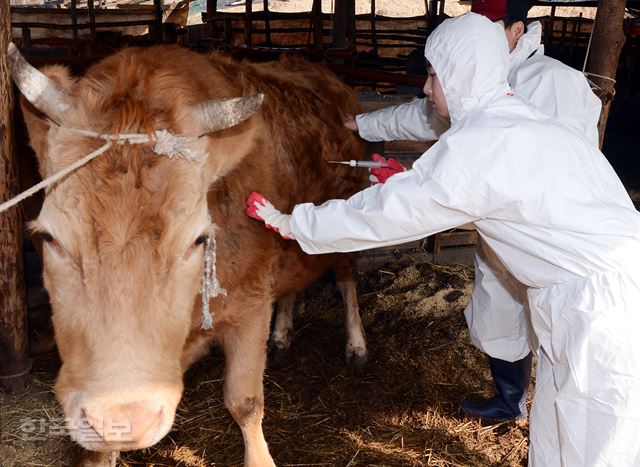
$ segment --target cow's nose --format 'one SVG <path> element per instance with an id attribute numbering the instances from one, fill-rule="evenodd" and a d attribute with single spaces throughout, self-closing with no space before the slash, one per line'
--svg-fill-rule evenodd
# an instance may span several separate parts
<path id="1" fill-rule="evenodd" d="M 98 410 L 93 411 L 85 409 L 81 410 L 83 417 L 91 428 L 101 439 L 103 443 L 124 450 L 128 448 L 135 449 L 146 447 L 154 443 L 158 430 L 162 426 L 163 408 L 151 407 L 141 402 L 134 402 L 113 406 L 102 411 Z"/>

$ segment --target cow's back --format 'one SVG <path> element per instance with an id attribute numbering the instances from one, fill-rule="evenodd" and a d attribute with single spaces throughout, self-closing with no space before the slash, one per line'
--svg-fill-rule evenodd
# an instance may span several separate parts
<path id="1" fill-rule="evenodd" d="M 259 117 L 262 121 L 263 131 L 254 149 L 236 169 L 215 185 L 212 194 L 214 210 L 224 205 L 235 206 L 235 215 L 244 216 L 240 205 L 251 191 L 258 191 L 264 194 L 283 212 L 290 212 L 297 203 L 310 202 L 319 204 L 329 199 L 348 197 L 366 186 L 367 171 L 342 165 L 328 164 L 328 160 L 361 159 L 364 154 L 364 144 L 342 124 L 344 116 L 359 112 L 359 106 L 353 92 L 323 65 L 311 64 L 300 59 L 286 59 L 279 62 L 258 63 L 238 62 L 222 55 L 211 55 L 210 60 L 227 82 L 233 82 L 239 94 L 248 95 L 260 92 L 266 96 Z M 335 255 L 308 256 L 294 242 L 283 241 L 271 231 L 266 231 L 257 223 L 249 221 L 249 235 L 241 239 L 235 234 L 227 241 L 237 253 L 241 240 L 259 243 L 258 257 L 269 249 L 275 256 L 272 271 L 275 298 L 303 288 L 325 271 L 335 262 Z M 233 220 L 228 216 L 234 214 L 231 209 L 225 209 L 227 227 L 239 233 L 247 219 Z M 250 276 L 254 274 L 254 269 L 235 268 L 233 277 L 239 277 L 240 269 Z M 243 248 L 254 248 L 253 244 Z"/>
<path id="2" fill-rule="evenodd" d="M 295 204 L 302 202 L 318 202 L 337 197 L 348 197 L 364 187 L 366 176 L 361 169 L 329 164 L 326 160 L 345 160 L 363 157 L 364 149 L 362 142 L 342 124 L 344 117 L 360 112 L 360 107 L 352 90 L 344 84 L 324 65 L 310 63 L 298 58 L 285 58 L 278 62 L 256 63 L 236 62 L 222 55 L 211 55 L 212 62 L 244 95 L 259 92 L 265 94 L 265 100 L 260 112 L 265 128 L 262 156 L 272 161 L 271 170 L 287 181 L 284 186 L 279 185 L 280 193 L 270 193 L 266 195 L 284 196 L 285 205 L 278 205 L 283 210 L 291 210 Z"/>

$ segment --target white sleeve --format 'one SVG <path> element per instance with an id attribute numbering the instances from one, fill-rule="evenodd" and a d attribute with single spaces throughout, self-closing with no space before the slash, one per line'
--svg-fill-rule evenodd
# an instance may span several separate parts
<path id="1" fill-rule="evenodd" d="M 381 109 L 375 111 L 357 115 L 356 120 L 359 136 L 368 141 L 390 141 L 399 140 L 422 141 L 435 141 L 449 128 L 449 122 L 436 114 L 435 110 L 428 104 L 425 98 L 413 100 L 407 103 Z"/>
<path id="2" fill-rule="evenodd" d="M 294 208 L 291 219 L 291 228 L 296 239 L 304 251 L 311 254 L 335 252 L 349 252 L 397 244 L 419 239 L 440 231 L 474 221 L 478 218 L 468 214 L 458 207 L 448 207 L 448 195 L 443 186 L 430 178 L 425 178 L 414 169 L 394 175 L 384 184 L 377 184 L 356 194 L 347 200 L 331 200 L 317 207 L 310 203 L 298 205 Z"/>

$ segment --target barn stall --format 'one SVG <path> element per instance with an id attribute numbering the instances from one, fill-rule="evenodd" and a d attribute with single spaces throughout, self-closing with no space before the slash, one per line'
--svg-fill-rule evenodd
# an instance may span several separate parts
<path id="1" fill-rule="evenodd" d="M 473 249 L 473 233 L 453 231 L 409 245 L 358 255 L 359 300 L 370 347 L 370 362 L 361 374 L 351 374 L 343 361 L 344 330 L 340 299 L 330 277 L 316 284 L 298 306 L 294 344 L 289 356 L 270 365 L 265 376 L 265 435 L 278 465 L 526 465 L 527 427 L 508 423 L 486 426 L 461 414 L 457 404 L 464 398 L 480 398 L 492 395 L 491 380 L 482 354 L 470 345 L 461 311 L 468 301 L 474 271 L 467 264 Z M 425 35 L 446 11 L 444 2 L 425 2 L 425 14 L 397 20 L 378 17 L 374 1 L 368 14 L 357 16 L 355 2 L 336 2 L 335 10 L 325 15 L 321 2 L 314 2 L 310 11 L 291 17 L 269 12 L 269 3 L 244 5 L 242 13 L 225 13 L 220 6 L 209 1 L 201 24 L 190 27 L 182 20 L 169 28 L 161 21 L 166 6 L 157 0 L 138 17 L 131 7 L 126 17 L 102 23 L 88 12 L 99 7 L 90 0 L 85 5 L 71 1 L 71 20 L 61 26 L 53 15 L 38 23 L 16 14 L 11 18 L 15 36 L 34 63 L 66 62 L 79 70 L 120 46 L 166 40 L 203 50 L 222 48 L 235 55 L 262 60 L 284 53 L 304 53 L 311 60 L 324 59 L 360 93 L 364 108 L 370 109 L 407 100 L 423 78 L 403 74 L 410 52 L 421 47 L 420 34 Z M 3 347 L 0 383 L 17 395 L 1 397 L 0 456 L 7 465 L 70 465 L 82 454 L 65 433 L 62 416 L 53 396 L 52 387 L 59 364 L 55 351 L 39 353 L 47 347 L 47 304 L 38 280 L 37 262 L 30 246 L 23 247 L 20 211 L 3 213 L 2 269 L 3 279 L 2 327 Z M 224 406 L 221 387 L 223 356 L 215 350 L 186 373 L 186 388 L 173 432 L 152 448 L 122 454 L 118 465 L 236 465 L 242 463 L 242 437 Z M 615 98 L 612 119 L 625 121 L 621 129 L 609 124 L 617 138 L 605 140 L 604 153 L 620 159 L 621 176 L 631 191 L 638 188 L 636 163 L 623 149 L 629 115 L 637 115 L 638 93 L 631 84 L 637 71 L 638 32 L 632 4 L 627 14 L 622 65 L 608 52 L 594 73 L 610 77 L 622 72 L 617 90 L 625 99 Z M 556 16 L 564 7 L 554 4 L 543 21 L 548 52 L 576 63 L 583 61 L 589 43 L 611 45 L 596 35 L 593 18 Z M 10 141 L 10 132 L 3 132 L 6 188 L 2 201 L 17 193 L 13 145 L 23 154 L 24 140 Z M 374 149 L 409 163 L 425 148 L 401 142 Z M 100 29 L 131 26 L 146 29 L 141 37 L 119 29 L 106 40 Z M 621 2 L 601 2 L 600 10 L 619 18 Z M 605 77 L 600 84 L 604 101 L 611 102 L 613 95 Z M 66 32 L 41 36 L 31 31 L 39 29 Z M 3 128 L 11 128 L 12 114 L 3 115 Z M 12 106 L 11 93 L 6 91 L 4 112 Z M 29 321 L 34 352 L 28 356 Z M 3 65 L 5 88 L 11 88 Z M 27 281 L 23 276 L 25 255 L 27 259 Z M 0 7 L 6 23 L 10 15 Z M 2 50 L 9 39 L 3 36 Z M 577 2 L 587 7 L 594 2 Z"/>

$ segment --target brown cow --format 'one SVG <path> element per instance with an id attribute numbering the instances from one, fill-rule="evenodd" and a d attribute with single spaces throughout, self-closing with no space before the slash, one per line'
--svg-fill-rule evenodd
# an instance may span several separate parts
<path id="1" fill-rule="evenodd" d="M 329 165 L 324 160 L 363 157 L 363 145 L 341 123 L 341 116 L 359 111 L 353 93 L 324 68 L 297 60 L 262 64 L 239 63 L 219 55 L 205 57 L 174 46 L 124 50 L 91 67 L 82 79 L 73 79 L 63 67 L 51 67 L 42 75 L 34 69 L 24 70 L 21 56 L 9 47 L 14 76 L 24 95 L 40 110 L 24 105 L 25 120 L 43 179 L 59 171 L 105 144 L 96 134 L 145 133 L 166 129 L 176 136 L 191 136 L 187 143 L 193 157 L 167 157 L 151 143 L 117 144 L 49 188 L 41 212 L 33 227 L 44 239 L 44 280 L 51 299 L 56 339 L 63 364 L 54 390 L 72 426 L 72 437 L 88 449 L 96 451 L 131 450 L 153 445 L 169 431 L 183 387 L 185 369 L 217 340 L 226 355 L 224 387 L 225 404 L 241 428 L 245 443 L 245 465 L 274 465 L 262 432 L 263 400 L 262 380 L 273 301 L 302 289 L 340 259 L 335 255 L 305 256 L 294 242 L 287 242 L 244 215 L 244 201 L 251 190 L 259 190 L 285 210 L 302 201 L 318 202 L 355 193 L 365 182 L 361 169 Z M 217 245 L 217 277 L 227 293 L 210 300 L 214 328 L 201 330 L 200 284 L 203 273 L 203 247 L 214 234 Z M 256 106 L 256 98 L 219 101 L 218 99 L 263 94 L 261 110 L 240 123 Z M 351 347 L 361 358 L 366 351 L 363 340 Z M 359 317 L 354 325 L 363 337 Z"/>

